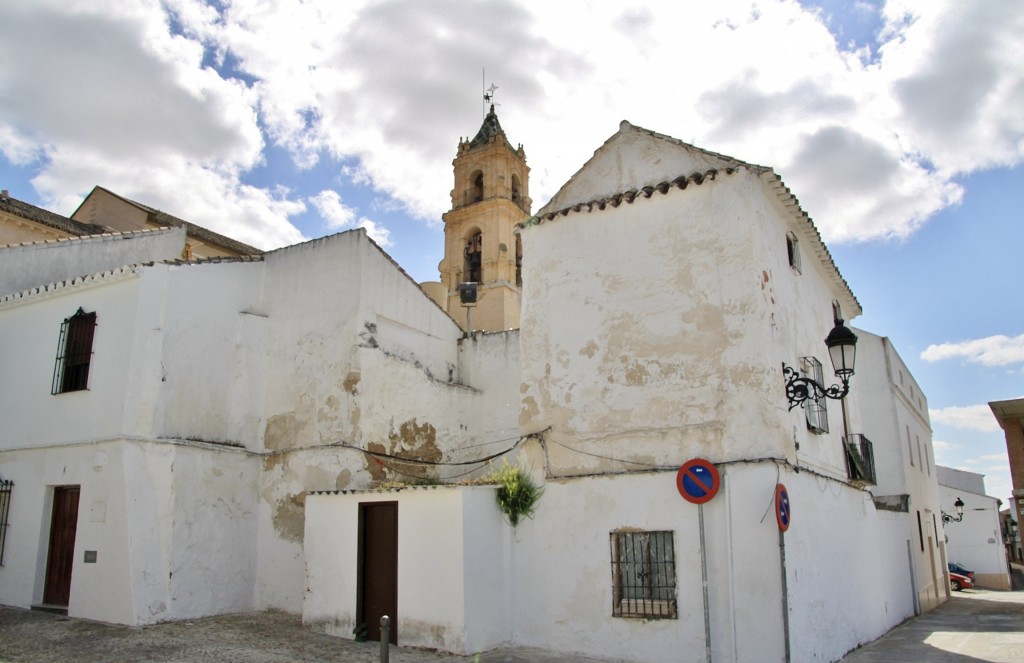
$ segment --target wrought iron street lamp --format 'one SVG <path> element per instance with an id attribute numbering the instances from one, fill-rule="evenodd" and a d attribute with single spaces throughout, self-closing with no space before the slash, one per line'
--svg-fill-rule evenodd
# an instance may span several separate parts
<path id="1" fill-rule="evenodd" d="M 841 382 L 827 387 L 811 377 L 806 376 L 783 363 L 783 370 L 786 381 L 786 390 L 790 410 L 809 399 L 816 401 L 824 397 L 832 399 L 843 399 L 849 392 L 849 380 L 854 373 L 857 337 L 850 329 L 843 324 L 843 320 L 837 316 L 835 320 L 835 325 L 826 338 L 825 341 L 835 373 Z"/>
<path id="2" fill-rule="evenodd" d="M 959 496 L 954 503 L 954 506 L 957 514 L 956 518 L 943 511 L 941 513 L 942 520 L 944 524 L 952 522 L 959 522 L 962 520 L 964 513 L 964 503 Z"/>

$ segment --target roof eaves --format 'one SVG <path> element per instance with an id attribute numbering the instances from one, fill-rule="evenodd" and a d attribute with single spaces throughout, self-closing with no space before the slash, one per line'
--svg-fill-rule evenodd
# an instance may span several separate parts
<path id="1" fill-rule="evenodd" d="M 812 219 L 802 208 L 797 198 L 774 170 L 768 168 L 761 173 L 766 179 L 769 185 L 774 191 L 782 207 L 794 217 L 803 228 L 804 237 L 811 241 L 815 255 L 833 276 L 834 284 L 847 294 L 856 307 L 854 312 L 845 312 L 848 320 L 863 314 L 863 310 L 847 281 L 843 277 Z"/>
<path id="2" fill-rule="evenodd" d="M 667 194 L 674 189 L 684 190 L 691 184 L 701 185 L 707 181 L 715 181 L 720 174 L 731 175 L 739 171 L 731 167 L 723 170 L 710 169 L 704 172 L 696 172 L 689 175 L 682 175 L 670 181 L 665 181 L 653 186 L 646 186 L 639 189 L 632 189 L 603 198 L 583 203 L 579 203 L 557 210 L 536 215 L 518 224 L 517 228 L 524 228 L 540 224 L 546 221 L 553 221 L 560 217 L 564 217 L 570 214 L 603 210 L 609 207 L 615 208 L 624 203 L 631 204 L 638 199 L 644 199 L 651 198 L 655 192 L 662 194 Z"/>
<path id="3" fill-rule="evenodd" d="M 83 223 L 16 199 L 9 197 L 0 200 L 0 210 L 19 217 L 74 235 L 82 235 L 99 234 L 109 231 L 108 227 L 91 224 Z"/>
<path id="4" fill-rule="evenodd" d="M 0 297 L 0 309 L 8 308 L 49 296 L 60 294 L 70 290 L 79 290 L 104 285 L 138 276 L 140 269 L 145 264 L 135 264 L 121 267 L 94 274 L 72 278 L 32 288 Z"/>

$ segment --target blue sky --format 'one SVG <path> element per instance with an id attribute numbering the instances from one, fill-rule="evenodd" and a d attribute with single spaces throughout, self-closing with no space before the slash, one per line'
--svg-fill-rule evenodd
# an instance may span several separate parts
<path id="1" fill-rule="evenodd" d="M 416 280 L 435 280 L 442 250 L 441 214 L 450 206 L 451 164 L 459 138 L 474 134 L 482 120 L 481 88 L 495 83 L 499 117 L 511 141 L 524 144 L 531 170 L 530 192 L 537 210 L 624 120 L 719 152 L 776 169 L 812 216 L 865 311 L 853 324 L 891 338 L 929 397 L 938 462 L 986 474 L 989 493 L 1005 499 L 1010 493 L 1005 444 L 985 403 L 1024 395 L 1024 297 L 1018 265 L 1024 229 L 1024 4 L 1002 0 L 861 1 L 725 0 L 713 3 L 645 0 L 628 5 L 571 0 L 548 4 L 523 0 L 241 0 L 210 2 L 199 0 L 37 0 L 6 5 L 0 29 L 0 182 L 16 198 L 68 215 L 95 184 L 260 247 L 271 248 L 362 225 Z"/>

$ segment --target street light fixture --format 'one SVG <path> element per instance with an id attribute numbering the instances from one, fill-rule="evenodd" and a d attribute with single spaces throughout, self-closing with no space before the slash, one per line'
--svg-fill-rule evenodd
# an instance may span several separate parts
<path id="1" fill-rule="evenodd" d="M 964 514 L 964 503 L 959 496 L 954 503 L 954 506 L 957 514 L 956 518 L 943 511 L 941 513 L 942 520 L 944 524 L 952 522 L 961 522 Z"/>
<path id="2" fill-rule="evenodd" d="M 854 373 L 857 337 L 850 329 L 843 324 L 843 320 L 837 315 L 834 320 L 835 325 L 826 338 L 825 341 L 835 373 L 842 385 L 836 384 L 826 387 L 814 379 L 803 375 L 783 362 L 783 370 L 786 381 L 786 390 L 790 410 L 809 399 L 816 401 L 824 397 L 837 400 L 845 397 L 849 392 L 849 380 Z"/>

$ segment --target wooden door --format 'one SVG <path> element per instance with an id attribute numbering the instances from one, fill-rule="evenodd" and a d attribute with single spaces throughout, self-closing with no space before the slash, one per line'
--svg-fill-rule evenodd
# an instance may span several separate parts
<path id="1" fill-rule="evenodd" d="M 390 619 L 390 642 L 397 645 L 397 632 L 398 508 L 397 502 L 360 503 L 359 520 L 359 562 L 360 572 L 358 586 L 359 621 L 366 624 L 368 640 L 380 642 L 380 617 L 387 614 Z"/>
<path id="2" fill-rule="evenodd" d="M 50 605 L 67 607 L 69 602 L 80 491 L 80 486 L 59 486 L 54 488 L 53 504 L 43 603 Z"/>

